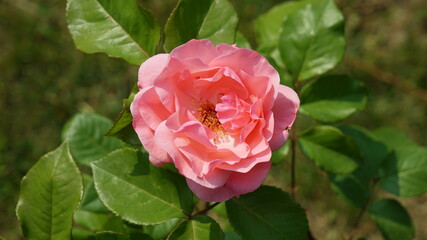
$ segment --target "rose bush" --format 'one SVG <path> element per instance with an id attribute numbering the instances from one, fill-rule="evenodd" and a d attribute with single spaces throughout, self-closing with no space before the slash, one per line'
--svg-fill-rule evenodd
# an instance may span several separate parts
<path id="1" fill-rule="evenodd" d="M 190 188 L 200 199 L 207 201 L 224 201 L 232 197 L 253 191 L 261 185 L 271 165 L 270 160 L 272 152 L 282 146 L 289 136 L 288 132 L 295 119 L 299 104 L 299 98 L 291 88 L 281 85 L 278 73 L 265 58 L 253 50 L 239 48 L 234 45 L 220 44 L 216 46 L 208 40 L 192 40 L 174 49 L 170 54 L 159 54 L 150 58 L 141 65 L 138 76 L 138 91 L 131 105 L 131 112 L 133 116 L 133 126 L 143 146 L 149 153 L 151 162 L 158 167 L 171 161 L 179 171 L 185 177 Z"/>

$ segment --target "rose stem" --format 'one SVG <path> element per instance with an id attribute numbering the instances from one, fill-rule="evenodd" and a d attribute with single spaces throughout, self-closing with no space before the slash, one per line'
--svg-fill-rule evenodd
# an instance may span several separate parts
<path id="1" fill-rule="evenodd" d="M 348 240 L 352 240 L 353 238 L 354 233 L 355 233 L 357 228 L 358 228 L 360 221 L 368 208 L 369 205 L 374 195 L 375 187 L 379 180 L 378 178 L 374 178 L 372 182 L 372 190 L 368 198 L 360 210 L 350 233 Z"/>
<path id="2" fill-rule="evenodd" d="M 192 219 L 194 216 L 199 215 L 203 215 L 207 213 L 207 212 L 221 203 L 222 202 L 216 202 L 210 205 L 207 205 L 206 208 L 205 208 L 200 211 L 193 214 L 189 216 L 189 219 Z"/>
<path id="3" fill-rule="evenodd" d="M 291 150 L 292 151 L 291 156 L 291 195 L 295 200 L 296 194 L 296 175 L 295 171 L 296 161 L 296 148 L 297 134 L 296 123 L 297 119 L 294 120 L 293 126 L 291 130 Z M 299 82 L 295 79 L 294 78 L 293 85 L 294 89 L 297 94 L 299 95 Z"/>
<path id="4" fill-rule="evenodd" d="M 296 156 L 296 130 L 294 129 L 292 129 L 291 144 L 291 149 L 292 153 L 291 158 L 291 195 L 295 200 L 296 180 L 295 174 Z M 294 126 L 295 128 L 295 124 L 294 122 Z"/>

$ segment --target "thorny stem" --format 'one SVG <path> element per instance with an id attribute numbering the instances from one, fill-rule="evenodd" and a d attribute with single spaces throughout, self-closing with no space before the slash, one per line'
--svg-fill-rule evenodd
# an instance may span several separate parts
<path id="1" fill-rule="evenodd" d="M 292 150 L 291 157 L 291 195 L 295 200 L 296 192 L 296 175 L 295 171 L 296 161 L 296 144 L 297 138 L 296 123 L 296 119 L 294 123 L 293 122 L 293 127 L 291 131 L 291 152 Z M 296 80 L 294 80 L 294 84 L 293 85 L 295 90 L 298 95 L 299 92 L 299 82 Z"/>
<path id="2" fill-rule="evenodd" d="M 375 178 L 377 179 L 373 179 L 372 184 L 372 190 L 368 198 L 359 211 L 358 215 L 354 223 L 351 231 L 348 240 L 352 240 L 355 233 L 357 229 L 364 214 L 368 208 L 373 198 L 375 190 L 375 187 L 379 180 L 379 179 Z"/>
<path id="3" fill-rule="evenodd" d="M 291 152 L 292 150 L 291 157 L 291 195 L 295 200 L 296 190 L 296 179 L 295 175 L 296 155 L 296 130 L 294 129 L 292 130 L 291 143 Z M 295 124 L 294 122 L 294 126 L 295 128 Z"/>
<path id="4" fill-rule="evenodd" d="M 222 202 L 216 202 L 210 205 L 209 204 L 203 209 L 198 212 L 195 213 L 189 216 L 189 219 L 192 219 L 194 216 L 199 215 L 203 215 L 207 213 L 207 212 L 221 203 Z"/>

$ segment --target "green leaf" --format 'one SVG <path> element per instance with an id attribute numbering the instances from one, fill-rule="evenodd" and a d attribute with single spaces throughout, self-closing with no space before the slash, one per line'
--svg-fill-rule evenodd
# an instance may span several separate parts
<path id="1" fill-rule="evenodd" d="M 148 58 L 154 54 L 160 38 L 160 26 L 149 12 L 139 7 L 135 0 L 122 1 L 104 0 L 67 0 L 67 21 L 69 30 L 77 48 L 88 53 L 103 52 L 112 57 L 118 57 L 127 61 L 132 64 L 139 65 Z"/>
<path id="2" fill-rule="evenodd" d="M 152 240 L 152 239 L 149 235 L 141 233 L 132 233 L 129 235 L 120 234 L 112 232 L 100 232 L 95 235 L 94 240 Z"/>
<path id="3" fill-rule="evenodd" d="M 393 150 L 399 147 L 414 146 L 418 145 L 417 144 L 405 134 L 393 128 L 389 127 L 381 127 L 377 129 L 373 132 L 373 133 L 376 137 L 384 143 L 385 143 L 389 150 Z"/>
<path id="4" fill-rule="evenodd" d="M 298 205 L 290 195 L 276 188 L 268 186 L 261 186 L 259 189 L 251 193 L 243 195 L 238 198 L 233 198 L 227 201 L 226 204 L 229 220 L 235 230 L 246 240 L 253 240 L 265 239 L 274 240 L 278 239 L 283 240 L 292 240 L 307 239 L 308 233 L 308 224 L 304 210 Z"/>
<path id="5" fill-rule="evenodd" d="M 357 144 L 362 156 L 364 160 L 363 164 L 354 172 L 360 179 L 370 180 L 374 178 L 378 177 L 378 171 L 379 167 L 390 153 L 385 144 L 380 140 L 371 132 L 361 127 L 357 126 L 341 126 L 340 128 L 346 135 L 351 137 Z"/>
<path id="6" fill-rule="evenodd" d="M 333 189 L 337 192 L 340 197 L 349 202 L 355 207 L 360 208 L 368 201 L 370 193 L 372 189 L 370 184 L 372 180 L 378 177 L 378 173 L 379 167 L 386 157 L 388 156 L 389 152 L 386 146 L 380 141 L 369 131 L 363 128 L 356 126 L 341 126 L 340 128 L 342 132 L 353 139 L 356 143 L 364 160 L 362 164 L 353 172 L 351 174 L 341 175 L 330 174 L 330 181 Z"/>
<path id="7" fill-rule="evenodd" d="M 316 0 L 306 0 L 304 1 L 295 1 L 285 2 L 277 5 L 272 8 L 266 13 L 259 16 L 256 20 L 254 25 L 256 37 L 258 44 L 258 49 L 259 51 L 271 53 L 271 51 L 277 48 L 280 32 L 281 34 L 283 23 L 289 15 L 311 3 L 316 2 Z"/>
<path id="8" fill-rule="evenodd" d="M 372 216 L 383 235 L 386 240 L 409 240 L 414 238 L 415 232 L 413 224 L 406 210 L 396 200 L 390 199 L 385 199 L 374 202 L 370 207 L 369 210 L 370 215 Z"/>
<path id="9" fill-rule="evenodd" d="M 237 32 L 236 35 L 236 43 L 239 48 L 244 48 L 251 49 L 251 46 L 248 40 L 241 32 Z"/>
<path id="10" fill-rule="evenodd" d="M 189 220 L 185 221 L 178 226 L 171 234 L 167 239 L 170 240 L 224 240 L 224 234 L 221 229 L 218 223 L 217 223 L 211 218 L 207 216 L 199 215 Z"/>
<path id="11" fill-rule="evenodd" d="M 84 183 L 84 193 L 80 208 L 80 209 L 96 213 L 106 213 L 110 212 L 104 205 L 100 200 L 96 191 L 95 188 L 92 177 L 88 175 L 83 175 Z"/>
<path id="12" fill-rule="evenodd" d="M 103 203 L 112 211 L 124 219 L 132 223 L 138 224 L 149 225 L 158 224 L 174 218 L 186 218 L 188 213 L 192 211 L 192 194 L 186 185 L 184 178 L 176 174 L 169 171 L 154 167 L 149 163 L 147 154 L 128 148 L 124 148 L 113 152 L 101 160 L 91 163 L 93 172 L 95 185 L 99 196 Z"/>
<path id="13" fill-rule="evenodd" d="M 290 148 L 290 141 L 289 141 L 279 149 L 272 153 L 272 155 L 271 160 L 272 164 L 278 164 L 284 161 L 287 156 L 288 156 Z"/>
<path id="14" fill-rule="evenodd" d="M 300 94 L 301 102 L 300 112 L 313 118 L 321 122 L 334 123 L 343 120 L 355 112 L 364 108 L 367 101 L 367 92 L 364 86 L 360 82 L 345 76 L 338 75 L 336 76 L 326 76 L 319 79 L 304 86 Z"/>
<path id="15" fill-rule="evenodd" d="M 370 192 L 371 190 L 369 186 L 369 182 L 362 179 L 355 174 L 340 175 L 330 174 L 329 176 L 332 188 L 339 196 L 357 208 L 361 208 L 369 200 Z"/>
<path id="16" fill-rule="evenodd" d="M 63 130 L 62 135 L 63 139 L 69 138 L 70 149 L 73 156 L 78 163 L 88 167 L 92 161 L 97 160 L 105 156 L 112 151 L 127 145 L 118 139 L 111 137 L 104 136 L 113 123 L 108 119 L 99 115 L 91 113 L 79 113 L 67 122 Z"/>
<path id="17" fill-rule="evenodd" d="M 231 44 L 235 42 L 236 33 L 238 20 L 237 15 L 233 7 L 228 0 L 180 0 L 168 20 L 165 27 L 165 50 L 169 52 L 176 47 L 192 39 L 210 39 L 214 44 L 223 43 L 227 43 Z"/>
<path id="18" fill-rule="evenodd" d="M 167 235 L 171 233 L 173 229 L 175 229 L 182 219 L 175 218 L 159 224 L 157 225 L 152 225 L 144 226 L 144 232 L 150 235 L 153 239 L 158 240 L 164 239 Z"/>
<path id="19" fill-rule="evenodd" d="M 72 240 L 92 240 L 94 239 L 93 234 L 93 232 L 85 229 L 75 228 L 73 228 L 72 231 Z"/>
<path id="20" fill-rule="evenodd" d="M 95 213 L 79 209 L 74 215 L 74 221 L 78 226 L 94 231 L 112 231 L 120 233 L 124 233 L 125 230 L 123 222 L 119 217 L 113 215 L 112 213 L 110 214 Z"/>
<path id="21" fill-rule="evenodd" d="M 336 6 L 333 0 L 323 0 L 316 3 L 307 5 L 303 8 L 289 15 L 283 24 L 281 33 L 279 37 L 279 49 L 285 65 L 292 74 L 295 80 L 305 80 L 322 74 L 334 68 L 341 60 L 344 54 L 345 46 L 343 17 L 340 11 Z"/>
<path id="22" fill-rule="evenodd" d="M 232 231 L 226 231 L 225 233 L 224 231 L 225 239 L 226 240 L 242 240 L 242 238 L 236 233 Z"/>
<path id="23" fill-rule="evenodd" d="M 69 150 L 68 143 L 66 142 L 55 150 L 43 156 L 29 171 L 23 179 L 21 183 L 21 192 L 17 206 L 16 212 L 22 226 L 22 230 L 26 239 L 43 240 L 53 239 L 62 240 L 70 239 L 71 235 L 72 217 L 80 202 L 83 192 L 83 182 L 79 170 L 73 160 Z"/>
<path id="24" fill-rule="evenodd" d="M 123 100 L 123 105 L 122 110 L 117 117 L 112 126 L 106 134 L 108 136 L 116 137 L 130 144 L 135 145 L 141 145 L 140 141 L 138 137 L 133 128 L 132 123 L 133 118 L 130 110 L 130 106 L 133 101 L 135 95 L 139 90 L 137 84 L 135 84 L 128 98 Z"/>
<path id="25" fill-rule="evenodd" d="M 421 147 L 414 146 L 410 147 L 404 147 L 398 148 L 391 154 L 386 159 L 380 170 L 380 186 L 385 190 L 400 197 L 411 197 L 420 195 L 427 192 L 427 148 Z"/>
<path id="26" fill-rule="evenodd" d="M 315 164 L 324 170 L 331 173 L 342 174 L 353 172 L 358 167 L 361 157 L 356 144 L 350 137 L 346 136 L 337 128 L 330 126 L 318 126 L 307 130 L 300 135 L 298 142 L 300 147 L 304 154 L 315 162 Z"/>

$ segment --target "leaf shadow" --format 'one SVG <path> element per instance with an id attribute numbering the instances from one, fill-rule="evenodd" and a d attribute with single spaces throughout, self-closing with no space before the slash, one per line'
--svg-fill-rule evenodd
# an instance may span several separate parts
<path id="1" fill-rule="evenodd" d="M 150 173 L 150 164 L 148 160 L 148 155 L 141 152 L 142 151 L 137 151 L 137 161 L 133 168 L 133 171 L 128 175 L 132 176 L 136 176 L 149 175 Z"/>

